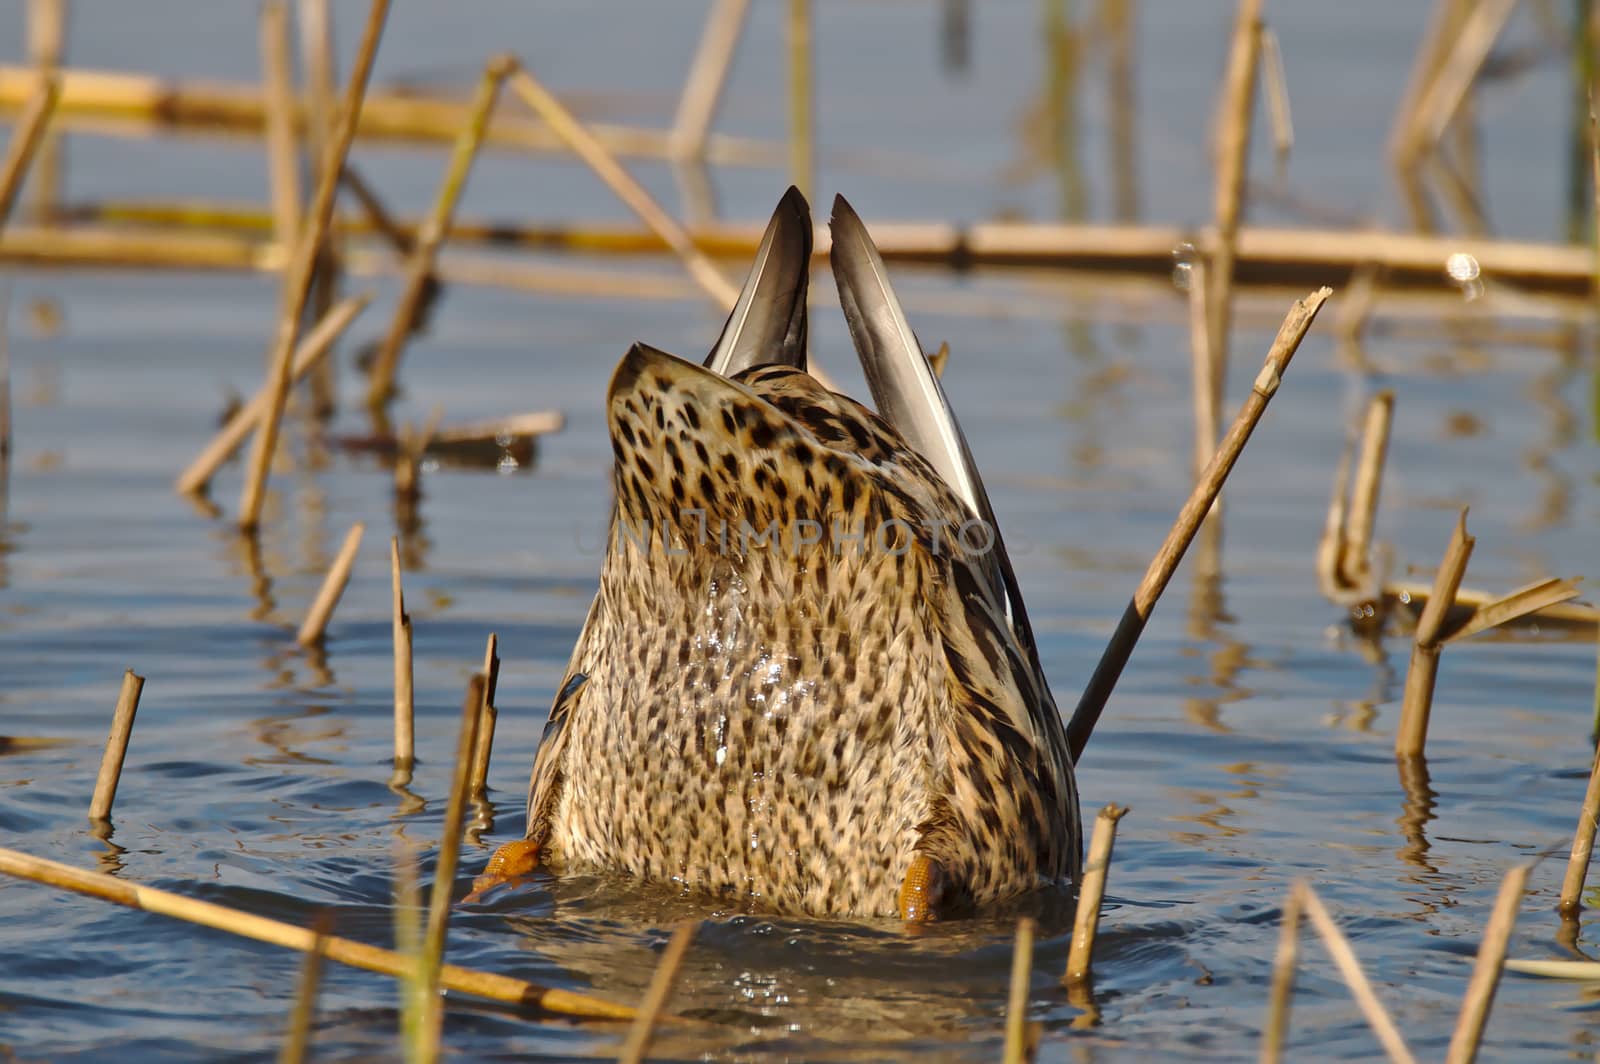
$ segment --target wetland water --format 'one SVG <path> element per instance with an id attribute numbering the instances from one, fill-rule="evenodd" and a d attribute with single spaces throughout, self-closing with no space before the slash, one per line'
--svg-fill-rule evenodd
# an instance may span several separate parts
<path id="1" fill-rule="evenodd" d="M 460 894 L 494 845 L 520 835 L 528 765 L 596 582 L 612 461 L 600 409 L 609 372 L 634 339 L 698 358 L 721 324 L 703 302 L 611 301 L 452 288 L 407 354 L 398 420 L 421 423 L 437 405 L 451 422 L 551 407 L 569 415 L 530 471 L 426 473 L 414 522 L 397 517 L 388 472 L 289 426 L 293 466 L 274 476 L 258 553 L 171 493 L 170 480 L 209 437 L 226 390 L 255 388 L 279 295 L 267 276 L 11 271 L 16 456 L 0 543 L 0 734 L 64 741 L 0 757 L 0 836 L 5 846 L 299 923 L 330 911 L 340 935 L 389 944 L 396 837 L 419 843 L 430 880 L 463 687 L 491 630 L 500 636 L 499 728 L 490 780 L 496 825 L 464 853 Z M 1079 768 L 1086 822 L 1104 802 L 1126 804 L 1096 960 L 1097 1027 L 1057 987 L 1069 936 L 1047 926 L 1036 954 L 1030 1015 L 1045 1025 L 1043 1059 L 1254 1058 L 1285 889 L 1300 876 L 1317 885 L 1418 1054 L 1441 1056 L 1502 872 L 1569 841 L 1588 766 L 1594 644 L 1546 638 L 1461 644 L 1444 654 L 1424 789 L 1407 796 L 1390 753 L 1409 641 L 1356 639 L 1316 587 L 1312 559 L 1346 426 L 1378 387 L 1398 393 L 1394 437 L 1378 530 L 1398 562 L 1432 571 L 1461 504 L 1479 541 L 1466 583 L 1501 591 L 1549 574 L 1600 580 L 1600 460 L 1595 443 L 1592 322 L 1562 351 L 1560 324 L 1531 312 L 1510 340 L 1438 301 L 1426 317 L 1379 317 L 1362 371 L 1337 360 L 1327 311 L 1305 344 L 1228 487 L 1220 573 L 1199 578 L 1191 557 L 1168 590 Z M 965 74 L 941 72 L 936 3 L 819 4 L 821 192 L 845 191 L 867 221 L 1116 216 L 1200 224 L 1210 215 L 1205 126 L 1222 64 L 1230 4 L 1138 4 L 1134 178 L 1113 179 L 1104 60 L 1052 57 L 1039 4 L 978 7 Z M 1070 707 L 1188 487 L 1192 428 L 1184 299 L 1163 285 L 1107 290 L 1067 276 L 893 270 L 923 341 L 953 349 L 946 380 L 1003 525 L 1059 702 Z M 714 1022 L 655 1043 L 673 1057 L 996 1059 L 1014 931 L 1009 915 L 945 924 L 925 933 L 719 911 L 610 882 L 545 880 L 454 916 L 450 961 L 635 1001 L 675 921 L 704 915 L 673 1006 Z M 0 1049 L 23 1059 L 264 1059 L 276 1053 L 301 965 L 297 955 L 25 883 L 0 880 Z M 1258 144 L 1253 221 L 1402 220 L 1381 157 L 1387 126 L 1425 17 L 1424 5 L 1268 5 L 1285 52 L 1298 136 L 1285 195 L 1272 195 L 1270 152 Z M 700 27 L 701 5 L 673 2 L 629 11 L 630 34 L 591 4 L 480 4 L 464 15 L 398 4 L 374 81 L 467 85 L 489 52 L 510 47 L 587 115 L 665 123 Z M 1497 234 L 1548 241 L 1562 236 L 1568 95 L 1564 55 L 1482 87 L 1485 202 Z M 256 76 L 253 6 L 100 2 L 74 5 L 68 52 L 74 64 L 199 77 Z M 71 136 L 64 197 L 266 199 L 262 153 L 242 142 Z M 463 217 L 622 220 L 621 208 L 575 163 L 491 153 L 475 169 Z M 1578 986 L 1507 977 L 1495 1003 L 1484 1054 L 1495 1059 L 1593 1057 L 1596 998 Z M 617 1030 L 520 1018 L 470 1000 L 452 1000 L 444 1040 L 463 1059 L 605 1056 Z M 398 992 L 385 978 L 335 966 L 326 971 L 314 1046 L 329 1058 L 395 1056 Z M 386 538 L 401 526 L 416 650 L 417 803 L 389 791 L 391 660 Z M 1370 1059 L 1380 1050 L 1319 945 L 1306 946 L 1289 1046 L 1300 1057 Z M 782 133 L 778 5 L 756 5 L 718 128 L 757 137 Z M 107 846 L 83 818 L 123 668 L 148 677 Z M 292 633 L 347 527 L 359 519 L 369 530 L 321 660 L 294 650 Z M 422 209 L 444 165 L 440 152 L 359 145 L 354 156 L 402 211 Z M 1290 299 L 1250 294 L 1240 311 L 1227 411 L 1239 402 Z M 1511 955 L 1556 956 L 1560 861 L 1536 867 Z M 775 170 L 717 172 L 725 216 L 763 219 L 787 180 Z M 813 310 L 813 352 L 863 395 L 836 308 Z M 397 288 L 388 280 L 340 353 L 345 397 L 361 394 L 349 352 L 382 330 Z M 20 57 L 21 2 L 2 7 L 4 61 Z M 678 202 L 666 167 L 634 167 L 669 205 Z M 1549 50 L 1526 11 L 1508 41 Z M 357 5 L 339 5 L 341 55 L 354 43 Z M 236 462 L 213 493 L 231 511 L 241 475 Z M 330 431 L 366 431 L 352 403 Z"/>

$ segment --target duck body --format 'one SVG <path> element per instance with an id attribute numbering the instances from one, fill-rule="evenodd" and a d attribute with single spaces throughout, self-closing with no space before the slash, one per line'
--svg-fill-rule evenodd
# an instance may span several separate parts
<path id="1" fill-rule="evenodd" d="M 527 839 L 540 864 L 556 872 L 609 871 L 710 892 L 760 909 L 823 916 L 933 918 L 1077 878 L 1080 842 L 1077 795 L 1061 720 L 1042 676 L 997 531 L 918 448 L 890 421 L 821 385 L 804 368 L 804 280 L 744 351 L 700 366 L 637 344 L 619 364 L 607 395 L 615 500 L 600 585 L 537 753 L 530 787 Z"/>

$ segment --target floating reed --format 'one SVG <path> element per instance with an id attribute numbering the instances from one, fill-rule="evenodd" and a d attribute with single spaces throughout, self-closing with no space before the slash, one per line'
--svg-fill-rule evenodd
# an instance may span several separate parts
<path id="1" fill-rule="evenodd" d="M 1207 295 L 1208 346 L 1215 395 L 1221 397 L 1228 363 L 1232 286 L 1246 176 L 1260 49 L 1262 0 L 1239 0 L 1218 116 L 1214 198 L 1215 242 L 1210 248 L 1211 257 Z"/>
<path id="2" fill-rule="evenodd" d="M 1299 937 L 1304 905 L 1303 893 L 1299 884 L 1294 884 L 1288 892 L 1282 910 L 1279 941 L 1276 952 L 1266 1020 L 1263 1033 L 1260 1057 L 1261 1064 L 1278 1064 L 1281 1058 L 1289 1027 L 1290 1011 L 1298 961 Z"/>
<path id="3" fill-rule="evenodd" d="M 1591 770 L 1579 817 L 1559 899 L 1559 911 L 1566 916 L 1575 916 L 1582 907 L 1582 894 L 1593 849 L 1597 823 L 1600 819 L 1600 750 L 1592 760 Z"/>
<path id="4" fill-rule="evenodd" d="M 74 69 L 62 71 L 61 125 L 68 128 L 83 126 L 99 133 L 120 132 L 142 137 L 155 129 L 173 129 L 206 133 L 229 132 L 258 139 L 265 125 L 265 105 L 260 87 L 249 83 L 206 81 L 169 81 L 147 75 L 117 71 Z M 363 140 L 450 143 L 461 127 L 467 104 L 459 100 L 411 92 L 377 92 L 365 101 L 356 132 Z M 663 159 L 674 157 L 670 131 L 597 123 L 589 127 L 599 142 L 618 156 Z M 540 121 L 501 115 L 491 123 L 486 139 L 491 146 L 527 152 L 562 152 L 567 150 L 562 138 Z M 768 141 L 714 134 L 708 137 L 705 158 L 713 164 L 769 168 L 784 165 L 784 146 Z M 25 102 L 36 72 L 32 67 L 0 64 L 0 112 L 17 109 Z"/>
<path id="5" fill-rule="evenodd" d="M 34 154 L 42 140 L 59 95 L 60 84 L 57 75 L 48 72 L 39 76 L 9 141 L 4 159 L 0 164 L 0 230 L 6 225 Z"/>
<path id="6" fill-rule="evenodd" d="M 320 641 L 349 579 L 351 571 L 364 531 L 364 522 L 357 521 L 350 529 L 322 584 L 318 593 L 297 635 L 297 642 L 303 646 L 312 646 Z"/>
<path id="7" fill-rule="evenodd" d="M 277 441 L 278 424 L 287 398 L 292 369 L 292 354 L 307 302 L 319 251 L 331 222 L 339 174 L 352 141 L 378 44 L 386 19 L 389 0 L 372 0 L 353 70 L 344 97 L 334 135 L 322 159 L 315 195 L 308 219 L 296 243 L 285 277 L 285 296 L 269 369 L 267 409 L 256 434 L 247 477 L 241 494 L 239 524 L 247 530 L 257 526 L 265 487 Z"/>
<path id="8" fill-rule="evenodd" d="M 405 610 L 401 576 L 398 536 L 391 536 L 392 616 L 394 670 L 394 722 L 395 744 L 394 768 L 396 777 L 401 783 L 408 782 L 414 762 L 414 717 L 411 619 Z"/>
<path id="9" fill-rule="evenodd" d="M 1306 914 L 1323 939 L 1324 943 L 1362 1012 L 1394 1064 L 1415 1064 L 1415 1060 L 1364 973 L 1352 947 L 1335 923 L 1315 891 L 1309 884 L 1301 883 L 1299 887 Z"/>
<path id="10" fill-rule="evenodd" d="M 1109 803 L 1098 814 L 1082 876 L 1067 967 L 1064 982 L 1070 984 L 1087 982 L 1091 977 L 1093 947 L 1099 924 L 1101 906 L 1118 823 L 1129 810 Z"/>
<path id="11" fill-rule="evenodd" d="M 497 710 L 494 703 L 500 661 L 497 651 L 497 636 L 492 633 L 488 636 L 482 675 L 483 681 L 479 723 L 473 752 L 469 786 L 469 793 L 474 801 L 481 804 L 487 801 L 487 779 L 497 721 Z"/>
<path id="12" fill-rule="evenodd" d="M 424 934 L 419 962 L 421 973 L 419 979 L 425 986 L 429 1012 L 424 1024 L 430 1044 L 437 1045 L 442 1017 L 439 973 L 442 966 L 463 829 L 463 824 L 484 690 L 484 677 L 474 675 L 470 680 L 463 704 L 453 776 L 443 825 L 433 887 L 430 896 L 429 916 Z"/>
<path id="13" fill-rule="evenodd" d="M 111 727 L 88 814 L 90 819 L 98 822 L 108 820 L 111 813 L 134 721 L 145 680 L 130 670 L 125 671 Z"/>
<path id="14" fill-rule="evenodd" d="M 271 399 L 266 385 L 233 414 L 223 428 L 176 480 L 175 487 L 180 494 L 194 494 L 203 491 L 210 480 L 265 417 Z M 297 346 L 291 370 L 291 383 L 303 379 L 330 351 L 334 342 L 373 298 L 369 292 L 348 298 L 333 308 Z"/>
<path id="15" fill-rule="evenodd" d="M 307 1057 L 320 987 L 323 963 L 331 920 L 324 913 L 313 927 L 313 946 L 306 954 L 286 1035 L 278 1056 L 279 1064 L 301 1064 Z"/>
<path id="16" fill-rule="evenodd" d="M 318 949 L 318 936 L 313 930 L 77 868 L 0 847 L 0 873 L 91 896 L 142 911 L 162 915 L 301 952 Z M 636 1010 L 578 992 L 546 987 L 503 975 L 475 971 L 448 964 L 441 967 L 440 982 L 444 989 L 522 1007 L 532 1007 L 563 1015 L 610 1020 L 632 1020 Z M 401 978 L 413 967 L 410 959 L 392 951 L 334 936 L 322 936 L 324 954 L 330 961 Z"/>
<path id="17" fill-rule="evenodd" d="M 669 141 L 672 153 L 680 159 L 703 159 L 710 128 L 715 116 L 747 16 L 750 0 L 713 0 L 697 51 L 681 94 Z"/>
<path id="18" fill-rule="evenodd" d="M 1446 1064 L 1472 1064 L 1476 1056 L 1504 965 L 1506 952 L 1521 900 L 1525 892 L 1530 869 L 1524 865 L 1512 868 L 1504 878 L 1477 956 L 1460 1015 L 1447 1052 Z"/>
<path id="19" fill-rule="evenodd" d="M 291 245 L 299 229 L 300 196 L 298 155 L 295 135 L 294 90 L 289 38 L 289 13 L 285 0 L 270 0 L 261 7 L 260 18 L 261 57 L 263 72 L 266 136 L 269 164 L 269 186 L 276 236 L 286 246 Z"/>
<path id="20" fill-rule="evenodd" d="M 1395 753 L 1398 758 L 1411 759 L 1423 755 L 1442 643 L 1441 635 L 1447 613 L 1453 605 L 1476 540 L 1466 533 L 1466 510 L 1462 509 L 1427 603 L 1417 626 L 1405 685 L 1400 722 L 1396 732 Z"/>
<path id="21" fill-rule="evenodd" d="M 1018 921 L 1010 980 L 1006 1019 L 1003 1061 L 1007 1064 L 1024 1064 L 1031 1059 L 1028 1014 L 1028 1005 L 1035 931 L 1035 920 L 1025 917 Z"/>
<path id="22" fill-rule="evenodd" d="M 508 56 L 498 56 L 488 61 L 472 102 L 467 120 L 455 142 L 438 194 L 413 246 L 407 267 L 404 286 L 388 331 L 378 349 L 369 380 L 368 404 L 377 408 L 387 401 L 393 390 L 394 377 L 405 340 L 416 326 L 418 311 L 432 282 L 434 262 L 439 248 L 450 230 L 452 219 L 469 172 L 484 137 L 488 121 L 504 81 L 515 64 Z"/>
<path id="23" fill-rule="evenodd" d="M 1076 763 L 1161 594 L 1220 491 L 1223 484 L 1280 383 L 1283 373 L 1332 289 L 1323 287 L 1293 305 L 1282 323 L 1250 393 L 1185 504 L 1137 588 L 1076 707 L 1067 730 L 1072 758 Z"/>
<path id="24" fill-rule="evenodd" d="M 690 274 L 724 311 L 730 311 L 737 301 L 738 290 L 696 245 L 689 235 L 620 164 L 613 153 L 522 66 L 517 64 L 510 76 L 513 89 L 639 218 L 683 260 Z"/>
<path id="25" fill-rule="evenodd" d="M 654 1027 L 660 1020 L 687 951 L 698 929 L 698 921 L 684 921 L 676 927 L 658 963 L 618 1056 L 619 1064 L 641 1064 L 648 1050 Z"/>

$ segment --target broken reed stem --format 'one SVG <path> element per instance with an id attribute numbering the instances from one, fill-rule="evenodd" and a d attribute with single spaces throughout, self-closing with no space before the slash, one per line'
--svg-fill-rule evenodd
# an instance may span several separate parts
<path id="1" fill-rule="evenodd" d="M 684 921 L 676 927 L 653 974 L 618 1057 L 619 1064 L 641 1064 L 648 1050 L 654 1027 L 659 1022 L 688 949 L 699 927 L 697 921 Z"/>
<path id="2" fill-rule="evenodd" d="M 475 748 L 473 753 L 469 792 L 474 801 L 481 803 L 487 799 L 487 777 L 497 721 L 497 710 L 494 703 L 500 660 L 497 653 L 497 636 L 492 632 L 487 639 L 483 672 L 483 693 Z"/>
<path id="3" fill-rule="evenodd" d="M 60 78 L 52 71 L 40 75 L 37 84 L 15 125 L 8 143 L 4 161 L 0 163 L 0 228 L 4 228 L 8 220 L 34 154 L 43 139 L 50 118 L 58 100 L 60 89 Z"/>
<path id="4" fill-rule="evenodd" d="M 109 819 L 118 787 L 131 732 L 145 680 L 130 669 L 125 671 L 111 727 L 88 814 L 92 821 L 104 821 Z"/>
<path id="5" fill-rule="evenodd" d="M 289 37 L 289 14 L 286 0 L 270 0 L 262 6 L 260 14 L 260 43 L 263 72 L 266 138 L 269 161 L 270 195 L 277 239 L 286 246 L 291 246 L 299 229 L 300 194 L 295 126 L 295 101 Z"/>
<path id="6" fill-rule="evenodd" d="M 267 384 L 246 403 L 240 407 L 201 453 L 177 478 L 174 488 L 182 495 L 202 492 L 216 472 L 235 452 L 264 418 L 271 400 Z M 326 314 L 298 345 L 291 370 L 291 384 L 300 381 L 325 357 L 336 340 L 373 298 L 369 292 L 345 299 Z"/>
<path id="7" fill-rule="evenodd" d="M 1280 45 L 1277 35 L 1270 27 L 1263 25 L 1258 38 L 1261 50 L 1260 61 L 1274 141 L 1275 151 L 1280 163 L 1287 159 L 1292 150 L 1294 139 L 1293 123 L 1285 69 Z"/>
<path id="8" fill-rule="evenodd" d="M 1565 916 L 1574 916 L 1582 909 L 1582 895 L 1595 840 L 1597 823 L 1600 819 L 1600 751 L 1596 751 L 1582 804 L 1557 908 Z"/>
<path id="9" fill-rule="evenodd" d="M 1299 887 L 1307 916 L 1318 932 L 1363 1014 L 1394 1064 L 1415 1064 L 1415 1060 L 1365 975 L 1350 943 L 1340 931 L 1315 891 L 1309 884 L 1301 883 Z"/>
<path id="10" fill-rule="evenodd" d="M 730 311 L 737 301 L 738 290 L 696 246 L 689 235 L 620 164 L 610 150 L 520 64 L 516 64 L 510 76 L 512 88 L 627 206 L 683 260 L 690 274 L 724 311 Z"/>
<path id="11" fill-rule="evenodd" d="M 1247 167 L 1260 46 L 1262 0 L 1239 0 L 1219 113 L 1214 199 L 1216 238 L 1212 251 L 1207 307 L 1209 350 L 1216 393 L 1221 396 L 1228 362 L 1232 284 Z"/>
<path id="12" fill-rule="evenodd" d="M 394 723 L 395 745 L 394 769 L 397 777 L 409 779 L 414 760 L 414 717 L 411 619 L 405 611 L 397 536 L 391 536 L 392 616 L 394 671 Z"/>
<path id="13" fill-rule="evenodd" d="M 1358 465 L 1343 538 L 1343 551 L 1338 563 L 1339 571 L 1347 583 L 1364 589 L 1372 573 L 1372 547 L 1380 493 L 1390 439 L 1395 396 L 1391 390 L 1385 390 L 1372 397 L 1366 409 Z"/>
<path id="14" fill-rule="evenodd" d="M 439 973 L 442 965 L 464 824 L 471 768 L 484 692 L 484 678 L 476 675 L 470 679 L 463 703 L 453 777 L 445 814 L 426 927 L 419 961 L 422 979 L 426 984 L 429 1015 L 424 1027 L 432 1044 L 437 1044 L 442 1014 Z"/>
<path id="15" fill-rule="evenodd" d="M 301 1064 L 307 1057 L 320 987 L 330 921 L 325 913 L 313 926 L 313 946 L 306 954 L 286 1035 L 278 1056 L 278 1064 Z"/>
<path id="16" fill-rule="evenodd" d="M 1003 1064 L 1025 1064 L 1028 1059 L 1028 1005 L 1035 931 L 1035 921 L 1027 916 L 1018 920 L 1010 979 L 1003 1056 Z"/>
<path id="17" fill-rule="evenodd" d="M 1217 376 L 1214 370 L 1206 306 L 1210 273 L 1202 256 L 1190 264 L 1189 287 L 1187 295 L 1192 368 L 1192 385 L 1195 411 L 1194 474 L 1197 482 L 1214 452 L 1220 428 L 1220 397 L 1216 388 Z"/>
<path id="18" fill-rule="evenodd" d="M 1118 823 L 1129 810 L 1109 803 L 1098 814 L 1084 868 L 1074 920 L 1073 934 L 1064 982 L 1070 984 L 1087 982 L 1091 975 L 1093 947 L 1099 924 L 1100 910 Z"/>
<path id="19" fill-rule="evenodd" d="M 1249 438 L 1278 387 L 1292 357 L 1332 290 L 1324 286 L 1293 305 L 1282 323 L 1248 397 L 1219 445 L 1137 588 L 1078 703 L 1067 729 L 1071 756 L 1076 764 L 1139 638 L 1155 604 L 1200 527 Z"/>
<path id="20" fill-rule="evenodd" d="M 1464 507 L 1460 514 L 1428 600 L 1418 622 L 1404 690 L 1401 717 L 1395 739 L 1396 758 L 1409 759 L 1421 756 L 1424 751 L 1442 643 L 1441 634 L 1446 616 L 1453 605 L 1476 540 L 1467 534 L 1465 522 L 1467 511 Z"/>
<path id="21" fill-rule="evenodd" d="M 133 884 L 106 874 L 83 870 L 0 847 L 0 873 L 245 937 L 305 953 L 317 948 L 318 935 L 309 929 L 150 887 Z M 439 978 L 444 989 L 523 1007 L 533 1007 L 564 1015 L 611 1020 L 632 1020 L 636 1010 L 578 992 L 545 987 L 503 975 L 444 965 Z M 395 977 L 404 977 L 413 967 L 412 959 L 396 952 L 334 936 L 322 936 L 325 957 L 335 962 Z"/>
<path id="22" fill-rule="evenodd" d="M 407 269 L 404 288 L 388 330 L 378 350 L 369 379 L 368 404 L 380 407 L 392 395 L 394 377 L 405 341 L 415 327 L 418 309 L 429 286 L 437 252 L 447 235 L 469 172 L 481 145 L 493 109 L 504 81 L 516 63 L 508 56 L 498 56 L 487 62 L 472 102 L 467 121 L 456 140 L 437 196 L 415 239 Z"/>
<path id="23" fill-rule="evenodd" d="M 297 642 L 303 646 L 312 646 L 321 640 L 330 619 L 348 582 L 353 564 L 363 536 L 365 525 L 358 520 L 350 529 L 322 584 L 316 597 L 297 635 Z"/>
<path id="24" fill-rule="evenodd" d="M 788 0 L 786 28 L 790 122 L 789 153 L 791 181 L 807 197 L 811 196 L 814 172 L 814 135 L 812 18 L 809 0 Z"/>
<path id="25" fill-rule="evenodd" d="M 1304 905 L 1301 887 L 1297 883 L 1289 889 L 1282 909 L 1279 940 L 1276 952 L 1260 1057 L 1261 1064 L 1279 1064 L 1289 1028 L 1290 1011 L 1298 961 L 1299 937 Z"/>
<path id="26" fill-rule="evenodd" d="M 719 104 L 747 16 L 749 0 L 713 0 L 702 36 L 681 96 L 671 131 L 670 145 L 673 155 L 683 159 L 700 159 L 704 157 L 706 141 Z"/>
<path id="27" fill-rule="evenodd" d="M 1505 876 L 1478 952 L 1461 1011 L 1446 1055 L 1446 1064 L 1471 1064 L 1475 1059 L 1503 969 L 1510 936 L 1514 927 L 1519 906 L 1525 892 L 1530 869 L 1526 864 L 1511 869 Z"/>
<path id="28" fill-rule="evenodd" d="M 258 526 L 265 486 L 277 442 L 278 428 L 287 397 L 292 369 L 292 355 L 321 248 L 331 223 L 339 175 L 352 142 L 375 55 L 387 15 L 389 0 L 371 0 L 368 17 L 333 135 L 321 161 L 313 204 L 285 271 L 285 293 L 268 376 L 267 410 L 255 437 L 255 443 L 240 502 L 239 527 L 249 530 Z"/>

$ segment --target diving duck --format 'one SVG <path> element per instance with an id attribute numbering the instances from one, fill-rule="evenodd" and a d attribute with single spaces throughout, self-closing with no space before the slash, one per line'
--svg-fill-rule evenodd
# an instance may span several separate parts
<path id="1" fill-rule="evenodd" d="M 615 500 L 598 589 L 549 716 L 532 769 L 524 840 L 502 847 L 486 870 L 493 881 L 532 871 L 625 873 L 781 913 L 932 921 L 1079 876 L 1081 828 L 1073 765 L 1061 719 L 1043 674 L 1021 596 L 978 471 L 946 397 L 889 284 L 882 260 L 859 217 L 841 197 L 834 202 L 830 259 L 842 307 L 878 411 L 823 387 L 807 370 L 807 292 L 813 233 L 807 201 L 792 187 L 779 204 L 723 333 L 702 365 L 636 343 L 614 371 L 607 396 Z"/>

